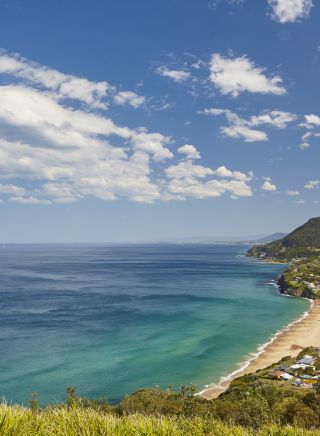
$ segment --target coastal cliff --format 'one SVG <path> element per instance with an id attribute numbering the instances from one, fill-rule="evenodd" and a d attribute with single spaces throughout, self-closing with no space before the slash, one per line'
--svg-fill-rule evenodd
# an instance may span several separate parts
<path id="1" fill-rule="evenodd" d="M 255 257 L 263 261 L 270 262 L 278 262 L 289 263 L 288 269 L 283 273 L 278 281 L 281 293 L 297 297 L 302 297 L 312 299 L 320 299 L 320 217 L 310 219 L 310 220 L 283 238 L 267 244 L 253 246 L 246 254 L 250 257 Z"/>
<path id="2" fill-rule="evenodd" d="M 278 281 L 281 293 L 297 297 L 302 297 L 312 299 L 320 299 L 320 257 L 314 257 L 291 264 L 285 272 L 283 273 Z"/>

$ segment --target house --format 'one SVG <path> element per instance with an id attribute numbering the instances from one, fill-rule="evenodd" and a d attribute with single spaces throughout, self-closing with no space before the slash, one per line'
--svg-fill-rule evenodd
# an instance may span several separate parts
<path id="1" fill-rule="evenodd" d="M 292 365 L 291 368 L 292 369 L 294 370 L 299 369 L 304 369 L 308 366 L 304 364 L 297 363 L 297 364 Z"/>
<path id="2" fill-rule="evenodd" d="M 287 381 L 293 379 L 293 376 L 291 374 L 287 373 L 283 373 L 283 376 L 282 374 L 281 379 Z"/>
<path id="3" fill-rule="evenodd" d="M 314 364 L 315 360 L 312 356 L 306 355 L 298 362 L 301 365 L 312 366 Z"/>
<path id="4" fill-rule="evenodd" d="M 273 378 L 274 379 L 278 379 L 278 380 L 282 378 L 282 377 L 285 373 L 283 371 L 279 370 L 275 370 L 268 372 L 269 377 Z"/>
<path id="5" fill-rule="evenodd" d="M 291 367 L 290 367 L 286 365 L 281 365 L 277 368 L 281 371 L 289 373 L 292 373 L 292 371 Z"/>

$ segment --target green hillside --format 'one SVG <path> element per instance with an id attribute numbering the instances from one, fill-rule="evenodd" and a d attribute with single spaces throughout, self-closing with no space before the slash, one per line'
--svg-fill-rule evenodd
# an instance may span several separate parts
<path id="1" fill-rule="evenodd" d="M 248 256 L 254 256 L 263 259 L 284 261 L 289 261 L 295 258 L 299 258 L 313 256 L 320 254 L 320 217 L 316 217 L 311 219 L 307 222 L 283 238 L 279 240 L 266 244 L 253 246 L 248 252 Z"/>
<path id="2" fill-rule="evenodd" d="M 293 263 L 281 276 L 278 283 L 283 294 L 285 294 L 297 297 L 302 297 L 312 299 L 320 299 L 320 256 L 315 257 L 311 257 Z"/>

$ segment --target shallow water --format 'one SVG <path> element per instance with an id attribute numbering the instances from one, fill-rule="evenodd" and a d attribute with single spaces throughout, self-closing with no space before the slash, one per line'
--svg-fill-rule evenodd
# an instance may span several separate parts
<path id="1" fill-rule="evenodd" d="M 162 386 L 196 383 L 201 389 L 204 384 L 215 382 L 231 371 L 253 351 L 277 331 L 301 315 L 308 307 L 308 301 L 280 296 L 271 282 L 286 266 L 257 263 L 244 256 L 247 246 L 184 245 L 119 245 L 115 246 L 95 245 L 10 245 L 0 248 L 0 394 L 15 402 L 26 402 L 33 392 L 39 392 L 42 403 L 64 400 L 66 386 L 76 386 L 80 394 L 96 398 L 107 397 L 114 402 L 124 394 L 145 386 Z"/>

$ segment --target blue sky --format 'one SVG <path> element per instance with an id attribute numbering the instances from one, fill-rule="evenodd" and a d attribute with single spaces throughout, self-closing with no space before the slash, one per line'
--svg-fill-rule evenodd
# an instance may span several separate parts
<path id="1" fill-rule="evenodd" d="M 189 238 L 257 235 L 290 230 L 309 218 L 319 215 L 319 147 L 320 137 L 319 80 L 320 62 L 319 5 L 313 0 L 184 0 L 96 1 L 74 0 L 52 2 L 47 0 L 0 1 L 0 240 L 4 242 L 81 242 L 152 241 Z"/>

